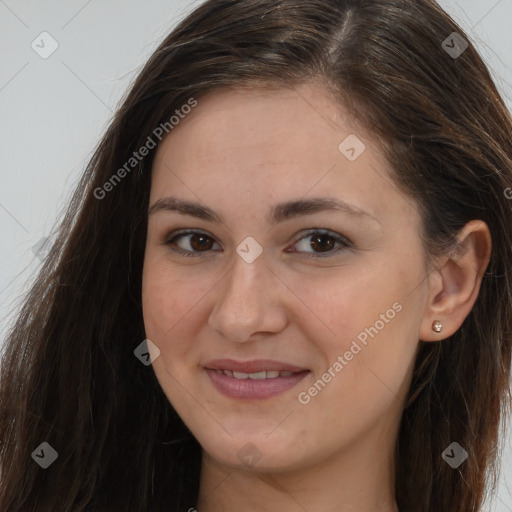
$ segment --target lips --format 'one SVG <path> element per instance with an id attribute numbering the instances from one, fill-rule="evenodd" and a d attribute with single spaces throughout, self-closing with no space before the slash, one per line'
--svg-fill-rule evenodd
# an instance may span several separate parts
<path id="1" fill-rule="evenodd" d="M 288 371 L 269 370 L 265 371 L 248 373 L 244 372 L 239 372 L 228 370 L 216 370 L 217 373 L 226 375 L 226 376 L 244 380 L 247 379 L 257 380 L 270 379 L 281 377 L 291 377 L 296 372 Z"/>
<path id="2" fill-rule="evenodd" d="M 292 388 L 305 377 L 311 371 L 300 367 L 272 360 L 256 360 L 243 362 L 227 359 L 210 361 L 205 366 L 206 373 L 214 387 L 224 395 L 231 398 L 244 399 L 265 399 L 282 393 Z"/>

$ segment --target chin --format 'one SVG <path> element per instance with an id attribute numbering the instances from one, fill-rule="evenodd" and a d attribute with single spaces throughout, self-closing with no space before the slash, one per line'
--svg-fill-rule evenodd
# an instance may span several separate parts
<path id="1" fill-rule="evenodd" d="M 205 453 L 218 464 L 235 469 L 243 469 L 256 472 L 269 472 L 278 473 L 296 470 L 307 467 L 318 462 L 312 454 L 304 453 L 304 448 L 298 451 L 299 440 L 286 433 L 280 436 L 273 432 L 270 439 L 264 434 L 251 436 L 247 435 L 227 435 L 220 439 L 218 438 L 198 439 Z"/>

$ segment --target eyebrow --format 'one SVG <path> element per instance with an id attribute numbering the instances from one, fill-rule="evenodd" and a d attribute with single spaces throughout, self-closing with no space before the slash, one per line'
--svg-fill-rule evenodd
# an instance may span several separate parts
<path id="1" fill-rule="evenodd" d="M 337 199 L 329 198 L 312 198 L 307 200 L 302 199 L 285 202 L 273 206 L 267 218 L 268 223 L 273 225 L 294 218 L 305 215 L 309 215 L 326 211 L 339 211 L 353 216 L 366 217 L 381 224 L 373 215 L 353 205 Z M 163 211 L 176 212 L 198 218 L 209 222 L 218 223 L 224 223 L 223 217 L 208 207 L 201 204 L 185 200 L 181 200 L 171 196 L 158 200 L 149 207 L 148 216 Z"/>

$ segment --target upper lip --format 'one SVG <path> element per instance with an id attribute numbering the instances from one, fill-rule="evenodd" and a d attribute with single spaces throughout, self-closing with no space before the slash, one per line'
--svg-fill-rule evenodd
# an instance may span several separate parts
<path id="1" fill-rule="evenodd" d="M 208 362 L 204 366 L 209 369 L 224 370 L 230 370 L 235 372 L 250 373 L 255 373 L 263 371 L 283 371 L 300 372 L 308 369 L 273 360 L 262 359 L 247 361 L 238 361 L 231 359 L 217 359 Z"/>

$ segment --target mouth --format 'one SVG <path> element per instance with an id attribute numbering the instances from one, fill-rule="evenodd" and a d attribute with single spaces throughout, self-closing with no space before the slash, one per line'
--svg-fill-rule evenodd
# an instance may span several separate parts
<path id="1" fill-rule="evenodd" d="M 231 360 L 217 360 L 205 364 L 205 370 L 213 386 L 222 394 L 231 398 L 240 399 L 264 399 L 284 393 L 294 387 L 309 374 L 310 370 L 276 361 L 266 360 L 258 360 L 243 362 Z"/>
<path id="2" fill-rule="evenodd" d="M 223 374 L 227 376 L 242 380 L 250 379 L 254 380 L 273 379 L 277 378 L 290 377 L 300 372 L 285 371 L 269 370 L 268 371 L 264 370 L 263 371 L 250 373 L 238 372 L 225 369 L 226 370 L 214 370 L 219 374 Z"/>

